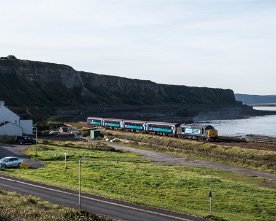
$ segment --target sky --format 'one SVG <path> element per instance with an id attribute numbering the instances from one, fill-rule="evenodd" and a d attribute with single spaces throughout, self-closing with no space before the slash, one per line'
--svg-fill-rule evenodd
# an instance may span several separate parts
<path id="1" fill-rule="evenodd" d="M 152 80 L 158 83 L 231 89 L 236 93 L 261 94 L 276 94 L 276 0 L 23 0 L 0 0 L 0 56 L 14 55 L 20 59 L 34 60 L 67 64 L 78 70 L 138 79 Z"/>

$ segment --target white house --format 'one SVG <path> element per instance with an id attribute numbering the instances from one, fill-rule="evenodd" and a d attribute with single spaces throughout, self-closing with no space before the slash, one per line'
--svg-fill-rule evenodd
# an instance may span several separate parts
<path id="1" fill-rule="evenodd" d="M 23 134 L 28 135 L 34 134 L 33 133 L 33 120 L 20 120 L 20 127 L 24 128 L 23 129 Z"/>
<path id="2" fill-rule="evenodd" d="M 33 134 L 33 121 L 31 120 L 21 120 L 19 116 L 6 107 L 3 101 L 0 101 L 0 137 L 1 135 L 12 136 L 16 136 L 29 135 Z"/>
<path id="3" fill-rule="evenodd" d="M 7 122 L 0 123 L 0 137 L 1 135 L 10 136 L 22 136 L 23 134 L 23 128 L 20 127 L 12 123 L 5 121 Z"/>

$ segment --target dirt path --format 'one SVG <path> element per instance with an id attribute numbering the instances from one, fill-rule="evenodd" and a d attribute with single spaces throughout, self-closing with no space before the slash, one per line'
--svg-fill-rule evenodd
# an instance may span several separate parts
<path id="1" fill-rule="evenodd" d="M 166 165 L 186 165 L 204 167 L 213 169 L 217 169 L 235 172 L 239 172 L 250 176 L 256 176 L 268 179 L 276 180 L 276 174 L 272 174 L 258 171 L 251 169 L 244 168 L 220 163 L 212 162 L 201 160 L 197 160 L 189 158 L 183 157 L 179 157 L 163 153 L 156 152 L 154 151 L 135 148 L 127 147 L 121 144 L 109 143 L 105 143 L 108 145 L 116 149 L 126 151 L 133 152 L 141 155 L 150 160 L 151 160 L 156 163 Z"/>

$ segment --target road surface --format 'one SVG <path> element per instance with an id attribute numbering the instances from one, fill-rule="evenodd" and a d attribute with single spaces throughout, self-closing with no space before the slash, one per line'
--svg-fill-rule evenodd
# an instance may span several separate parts
<path id="1" fill-rule="evenodd" d="M 24 153 L 25 150 L 31 146 L 26 145 L 8 144 L 6 144 L 0 143 L 0 159 L 1 159 L 8 156 L 18 157 L 23 159 L 25 163 L 27 163 L 29 164 L 31 168 L 38 168 L 43 167 L 43 164 L 41 162 L 28 158 Z"/>
<path id="2" fill-rule="evenodd" d="M 107 198 L 88 194 L 82 194 L 82 209 L 93 212 L 93 213 L 110 217 L 121 220 L 140 221 L 204 221 L 205 219 L 184 214 L 151 207 L 143 206 L 112 199 Z M 78 193 L 74 191 L 67 189 L 59 188 L 48 185 L 38 183 L 10 177 L 8 176 L 0 175 L 0 188 L 24 194 L 33 195 L 41 198 L 48 201 L 62 205 L 68 207 L 79 208 L 78 197 Z"/>
<path id="3" fill-rule="evenodd" d="M 15 151 L 15 149 L 17 146 L 18 145 L 4 144 L 0 143 L 0 159 L 5 157 L 7 156 L 11 156 L 23 158 L 25 157 L 24 155 L 20 153 Z"/>

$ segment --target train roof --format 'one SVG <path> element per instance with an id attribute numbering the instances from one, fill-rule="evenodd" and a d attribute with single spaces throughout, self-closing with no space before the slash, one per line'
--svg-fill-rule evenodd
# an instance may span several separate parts
<path id="1" fill-rule="evenodd" d="M 127 119 L 123 120 L 124 122 L 137 123 L 146 123 L 147 121 L 133 120 L 125 120 Z"/>
<path id="2" fill-rule="evenodd" d="M 190 125 L 185 124 L 181 124 L 180 127 L 192 127 L 206 130 L 207 129 L 216 129 L 211 125 L 207 125 L 193 124 L 188 124 Z"/>
<path id="3" fill-rule="evenodd" d="M 92 119 L 99 120 L 103 120 L 105 118 L 93 117 L 89 117 L 86 119 Z"/>
<path id="4" fill-rule="evenodd" d="M 150 124 L 161 125 L 174 126 L 181 125 L 179 123 L 175 123 L 161 122 L 157 122 L 151 121 L 146 123 Z"/>
<path id="5" fill-rule="evenodd" d="M 163 122 L 152 121 L 146 122 L 148 121 L 135 120 L 121 119 L 107 118 L 91 117 L 86 118 L 89 119 L 101 120 L 110 121 L 116 121 L 121 122 L 121 121 L 133 123 L 145 123 L 157 125 L 175 126 L 179 126 L 181 124 L 177 123 L 173 123 Z M 186 124 L 185 126 L 187 126 Z"/>
<path id="6" fill-rule="evenodd" d="M 123 121 L 123 119 L 119 119 L 107 118 L 103 118 L 103 120 L 108 121 Z"/>

